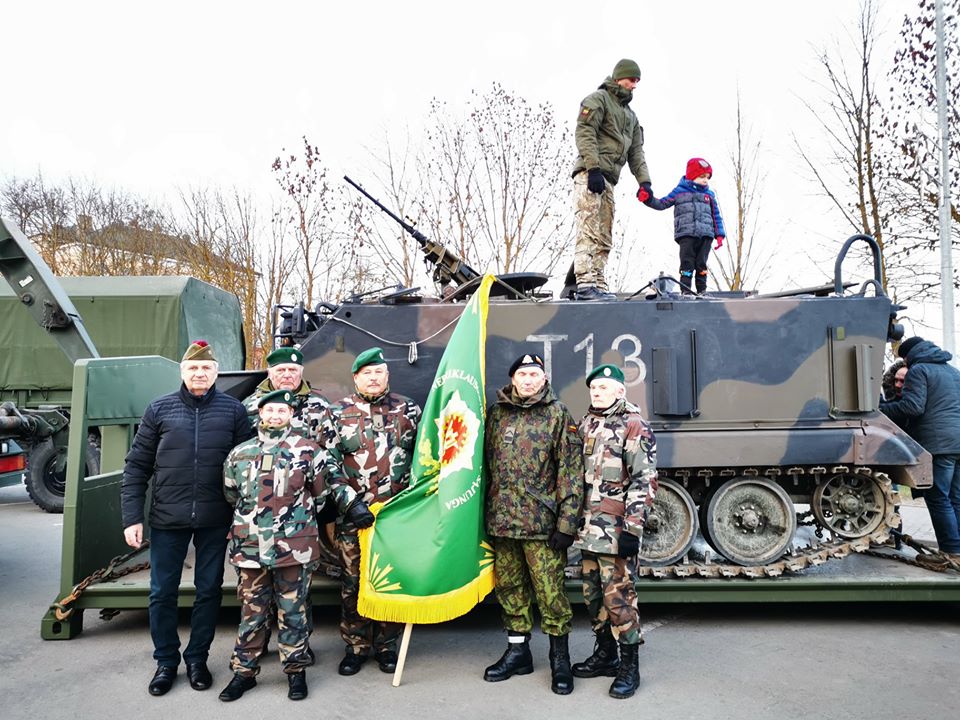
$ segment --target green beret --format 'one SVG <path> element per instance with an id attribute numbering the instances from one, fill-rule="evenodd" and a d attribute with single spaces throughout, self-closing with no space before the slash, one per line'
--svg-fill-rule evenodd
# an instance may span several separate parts
<path id="1" fill-rule="evenodd" d="M 216 362 L 216 358 L 211 347 L 207 341 L 203 340 L 196 340 L 191 343 L 186 350 L 182 358 L 181 362 L 194 361 L 211 361 Z"/>
<path id="2" fill-rule="evenodd" d="M 384 358 L 382 349 L 378 347 L 373 347 L 362 352 L 357 356 L 352 367 L 352 373 L 356 374 L 359 370 L 368 365 L 385 364 L 386 362 Z"/>
<path id="3" fill-rule="evenodd" d="M 303 365 L 303 354 L 298 348 L 292 347 L 283 347 L 273 350 L 266 358 L 267 366 L 272 367 L 282 364 L 292 364 Z"/>
<path id="4" fill-rule="evenodd" d="M 293 407 L 295 404 L 295 397 L 293 393 L 288 390 L 275 390 L 263 395 L 257 403 L 257 407 L 261 408 L 265 405 L 271 403 L 281 403 Z"/>
<path id="5" fill-rule="evenodd" d="M 623 385 L 625 381 L 623 371 L 615 365 L 611 364 L 604 364 L 596 367 L 586 376 L 586 384 L 588 388 L 593 379 L 611 379 Z"/>

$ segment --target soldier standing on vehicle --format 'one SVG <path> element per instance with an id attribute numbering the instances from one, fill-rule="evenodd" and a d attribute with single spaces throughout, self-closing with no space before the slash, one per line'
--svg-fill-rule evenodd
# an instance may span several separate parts
<path id="1" fill-rule="evenodd" d="M 577 230 L 574 261 L 574 270 L 577 286 L 576 297 L 580 300 L 599 300 L 616 299 L 609 293 L 604 271 L 612 245 L 612 229 L 614 214 L 614 188 L 618 181 L 624 164 L 628 164 L 639 185 L 638 200 L 645 201 L 651 196 L 651 185 L 643 148 L 643 130 L 629 104 L 640 78 L 640 68 L 633 60 L 623 59 L 616 64 L 611 75 L 592 93 L 581 102 L 575 133 L 578 156 L 573 172 L 575 212 Z"/>
<path id="2" fill-rule="evenodd" d="M 564 568 L 568 551 L 576 533 L 583 503 L 583 470 L 581 448 L 574 421 L 566 407 L 555 396 L 546 377 L 542 357 L 531 353 L 521 356 L 510 366 L 511 383 L 497 392 L 497 400 L 488 411 L 485 434 L 485 462 L 489 471 L 485 523 L 495 551 L 496 592 L 508 638 L 508 648 L 497 662 L 485 669 L 484 681 L 496 682 L 534 671 L 529 641 L 533 625 L 534 596 L 541 614 L 541 630 L 550 637 L 551 691 L 565 695 L 573 691 L 568 642 L 573 613 L 564 588 Z"/>
<path id="3" fill-rule="evenodd" d="M 389 499 L 407 487 L 421 409 L 414 401 L 389 390 L 389 371 L 381 349 L 374 347 L 359 353 L 352 367 L 355 392 L 331 407 L 338 439 L 336 449 L 341 458 L 344 472 L 343 499 L 337 504 L 348 509 L 338 520 L 337 541 L 343 567 L 341 594 L 341 635 L 346 645 L 345 655 L 337 668 L 340 675 L 354 675 L 362 668 L 372 648 L 381 671 L 392 674 L 396 669 L 397 658 L 396 645 L 402 626 L 397 623 L 378 622 L 362 617 L 357 610 L 361 560 L 357 530 L 371 526 L 375 519 L 368 506 L 372 503 Z"/>
<path id="4" fill-rule="evenodd" d="M 224 702 L 235 701 L 258 683 L 259 659 L 265 649 L 272 606 L 277 606 L 279 656 L 288 680 L 288 698 L 301 701 L 308 695 L 305 668 L 313 663 L 308 647 L 311 579 L 320 552 L 315 503 L 327 493 L 321 480 L 324 450 L 290 426 L 298 400 L 290 390 L 277 390 L 263 395 L 258 403 L 259 418 L 257 436 L 233 449 L 226 460 L 223 477 L 225 499 L 235 507 L 230 535 L 230 562 L 238 568 L 238 593 L 241 603 L 241 619 L 231 665 L 234 676 L 218 697 Z"/>
<path id="5" fill-rule="evenodd" d="M 639 686 L 638 649 L 643 642 L 635 587 L 637 558 L 646 515 L 653 502 L 657 487 L 656 442 L 652 430 L 642 418 L 638 408 L 626 400 L 623 371 L 615 365 L 603 364 L 591 371 L 586 379 L 592 404 L 580 424 L 579 434 L 583 442 L 586 494 L 583 517 L 575 545 L 582 553 L 583 593 L 596 637 L 595 651 L 584 662 L 573 664 L 573 675 L 584 678 L 602 676 L 615 677 L 608 693 L 615 698 L 630 698 Z"/>
<path id="6" fill-rule="evenodd" d="M 147 689 L 153 695 L 163 695 L 172 687 L 181 658 L 177 624 L 177 601 L 183 565 L 191 540 L 195 548 L 194 583 L 196 594 L 192 610 L 190 640 L 182 656 L 192 688 L 205 691 L 213 682 L 206 663 L 221 603 L 225 553 L 232 509 L 223 496 L 223 463 L 232 448 L 254 435 L 241 402 L 215 388 L 218 366 L 212 347 L 201 339 L 188 346 L 180 365 L 182 384 L 178 391 L 155 399 L 146 409 L 126 460 L 121 488 L 121 503 L 125 542 L 133 548 L 141 547 L 144 537 L 144 503 L 149 483 L 151 487 L 149 623 L 158 667 Z"/>

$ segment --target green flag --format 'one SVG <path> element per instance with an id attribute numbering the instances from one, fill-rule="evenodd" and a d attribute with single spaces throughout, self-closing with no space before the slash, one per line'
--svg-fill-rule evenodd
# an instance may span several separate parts
<path id="1" fill-rule="evenodd" d="M 443 355 L 429 393 L 417 436 L 409 487 L 387 502 L 371 507 L 377 517 L 373 527 L 360 531 L 361 571 L 358 609 L 361 615 L 376 620 L 418 624 L 442 622 L 465 614 L 494 588 L 493 551 L 486 538 L 483 521 L 485 493 L 482 470 L 485 403 L 484 386 L 484 357 L 489 292 L 494 276 L 486 275 L 459 319 Z"/>

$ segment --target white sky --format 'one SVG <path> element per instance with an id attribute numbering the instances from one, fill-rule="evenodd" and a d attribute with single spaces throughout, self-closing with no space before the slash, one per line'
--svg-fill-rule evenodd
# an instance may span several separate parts
<path id="1" fill-rule="evenodd" d="M 644 74 L 631 104 L 645 128 L 647 159 L 658 195 L 672 189 L 690 156 L 704 156 L 715 166 L 714 185 L 729 225 L 734 211 L 728 156 L 733 145 L 737 87 L 755 139 L 761 141 L 766 178 L 761 216 L 762 240 L 778 249 L 773 271 L 782 287 L 822 283 L 833 267 L 818 269 L 802 255 L 811 245 L 851 234 L 824 202 L 800 165 L 790 134 L 809 147 L 822 149 L 823 135 L 799 98 L 813 93 L 817 50 L 855 25 L 860 0 L 623 2 L 384 2 L 380 0 L 361 2 L 78 2 L 35 0 L 8 3 L 3 12 L 5 108 L 0 120 L 0 177 L 43 174 L 51 179 L 86 178 L 153 198 L 175 197 L 177 188 L 211 185 L 270 193 L 275 185 L 269 165 L 284 147 L 295 148 L 305 133 L 337 176 L 347 171 L 362 182 L 370 162 L 367 147 L 376 145 L 387 128 L 418 128 L 432 96 L 459 103 L 473 90 L 486 91 L 495 80 L 533 103 L 547 101 L 573 126 L 580 99 L 597 86 L 621 56 L 636 59 Z M 676 272 L 670 213 L 654 213 L 636 204 L 634 183 L 625 170 L 618 190 L 619 222 L 635 237 L 656 237 L 659 244 L 644 249 L 656 271 Z M 888 0 L 882 7 L 877 61 L 886 65 L 900 25 L 899 13 L 915 8 L 914 1 Z M 939 323 L 939 308 L 927 317 Z"/>

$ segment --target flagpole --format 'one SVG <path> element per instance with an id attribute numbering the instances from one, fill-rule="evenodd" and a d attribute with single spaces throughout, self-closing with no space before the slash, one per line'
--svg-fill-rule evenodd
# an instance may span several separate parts
<path id="1" fill-rule="evenodd" d="M 406 623 L 404 629 L 401 642 L 397 665 L 392 682 L 392 687 L 398 687 L 400 684 L 408 648 L 413 625 L 412 623 Z"/>

